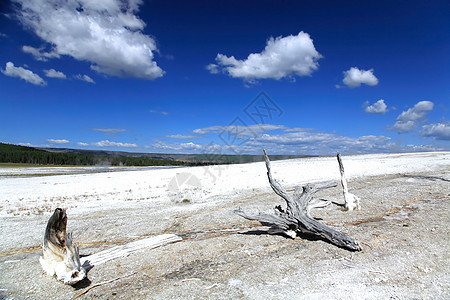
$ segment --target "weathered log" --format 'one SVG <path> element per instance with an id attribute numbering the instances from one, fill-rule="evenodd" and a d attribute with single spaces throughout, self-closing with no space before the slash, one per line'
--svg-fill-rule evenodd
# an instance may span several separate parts
<path id="1" fill-rule="evenodd" d="M 339 166 L 341 177 L 341 184 L 343 188 L 344 201 L 344 209 L 349 210 L 361 210 L 360 204 L 360 200 L 357 196 L 353 194 L 348 192 L 347 182 L 346 179 L 344 171 L 344 167 L 342 161 L 341 156 L 339 152 L 337 152 L 337 158 Z"/>
<path id="2" fill-rule="evenodd" d="M 123 245 L 116 246 L 82 258 L 81 260 L 83 267 L 88 270 L 94 266 L 97 266 L 115 258 L 124 257 L 136 251 L 143 249 L 152 249 L 164 245 L 171 243 L 177 242 L 182 240 L 182 238 L 176 235 L 172 234 L 165 234 L 161 235 L 155 236 L 148 238 L 139 240 Z"/>
<path id="3" fill-rule="evenodd" d="M 55 276 L 58 280 L 62 281 L 66 284 L 72 285 L 80 281 L 86 277 L 86 270 L 81 266 L 78 246 L 72 242 L 72 235 L 66 233 L 67 217 L 66 211 L 58 207 L 48 221 L 44 236 L 43 249 L 43 255 L 39 260 L 42 267 L 47 274 L 51 276 Z"/>
<path id="4" fill-rule="evenodd" d="M 245 212 L 240 209 L 233 211 L 237 214 L 249 220 L 255 220 L 266 226 L 270 226 L 268 234 L 284 234 L 294 238 L 299 234 L 307 234 L 319 237 L 337 246 L 354 251 L 360 251 L 361 248 L 356 240 L 338 231 L 319 222 L 310 216 L 310 212 L 312 208 L 323 207 L 331 203 L 329 201 L 319 199 L 313 200 L 312 195 L 320 190 L 337 186 L 337 182 L 331 181 L 314 184 L 308 184 L 302 188 L 296 188 L 292 196 L 272 177 L 270 160 L 264 149 L 264 155 L 269 183 L 276 194 L 285 200 L 287 207 L 285 211 L 279 206 L 275 206 L 275 215 L 262 213 L 256 214 L 250 214 Z"/>
<path id="5" fill-rule="evenodd" d="M 78 246 L 72 243 L 72 235 L 66 233 L 67 217 L 66 211 L 60 208 L 56 208 L 49 220 L 44 234 L 43 251 L 43 255 L 40 259 L 41 266 L 48 275 L 53 276 L 66 284 L 73 285 L 85 278 L 88 271 L 93 267 L 104 263 L 113 259 L 126 256 L 135 251 L 147 248 L 151 249 L 171 243 L 177 242 L 182 240 L 182 238 L 173 234 L 165 234 L 139 240 L 124 245 L 116 246 L 82 258 L 80 260 L 79 250 Z"/>

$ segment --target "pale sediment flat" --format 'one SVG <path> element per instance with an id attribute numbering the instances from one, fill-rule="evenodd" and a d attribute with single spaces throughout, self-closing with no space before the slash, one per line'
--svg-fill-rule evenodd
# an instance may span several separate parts
<path id="1" fill-rule="evenodd" d="M 212 197 L 223 196 L 224 201 L 240 192 L 255 189 L 268 189 L 265 164 L 261 162 L 247 164 L 176 168 L 129 168 L 113 168 L 77 167 L 73 168 L 55 167 L 23 169 L 0 169 L 0 175 L 5 175 L 0 180 L 0 204 L 2 208 L 0 215 L 28 215 L 43 212 L 50 213 L 57 207 L 67 208 L 72 215 L 82 214 L 86 209 L 90 211 L 125 208 L 135 205 L 150 205 L 154 202 L 167 202 L 187 199 L 193 202 L 206 201 Z M 382 175 L 410 172 L 427 171 L 440 166 L 449 166 L 449 153 L 435 153 L 393 154 L 379 154 L 348 156 L 343 159 L 347 178 Z M 330 180 L 339 180 L 340 174 L 335 157 L 321 157 L 317 158 L 306 158 L 272 162 L 275 176 L 279 181 L 287 186 L 302 185 L 311 182 Z M 172 180 L 188 178 L 192 174 L 192 183 L 187 182 L 171 185 Z M 6 177 L 7 174 L 20 174 L 35 175 L 22 178 Z M 55 176 L 38 176 L 52 173 Z M 72 172 L 83 173 L 73 175 Z M 58 177 L 57 173 L 65 173 Z"/>
<path id="2" fill-rule="evenodd" d="M 192 299 L 198 298 L 225 299 L 377 299 L 389 297 L 443 299 L 449 295 L 449 237 L 450 151 L 419 153 L 342 156 L 350 191 L 361 198 L 362 212 L 344 212 L 332 206 L 313 212 L 326 223 L 353 236 L 363 244 L 364 252 L 350 253 L 320 240 L 287 239 L 283 237 L 266 235 L 259 225 L 236 216 L 231 210 L 241 207 L 246 210 L 270 212 L 275 205 L 285 203 L 270 190 L 264 162 L 250 164 L 171 168 L 75 168 L 0 169 L 0 275 L 0 297 L 46 299 L 77 295 L 77 290 L 63 285 L 43 275 L 38 262 L 39 248 L 47 220 L 56 207 L 66 208 L 69 219 L 68 229 L 79 243 L 81 255 L 88 255 L 115 245 L 163 233 L 174 233 L 183 237 L 185 241 L 144 252 L 139 252 L 92 270 L 88 276 L 93 284 L 133 272 L 138 274 L 105 286 L 95 288 L 84 296 L 105 298 Z M 341 179 L 336 157 L 316 157 L 272 162 L 273 177 L 289 190 L 307 183 Z M 321 192 L 317 196 L 333 199 L 342 199 L 342 190 L 338 187 Z M 28 286 L 18 284 L 22 278 L 31 278 Z"/>

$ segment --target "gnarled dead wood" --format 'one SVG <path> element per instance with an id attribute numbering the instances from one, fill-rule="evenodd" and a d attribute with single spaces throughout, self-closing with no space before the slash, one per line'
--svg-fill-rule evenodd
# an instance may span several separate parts
<path id="1" fill-rule="evenodd" d="M 72 285 L 80 281 L 86 277 L 86 270 L 81 266 L 78 246 L 72 242 L 72 235 L 66 233 L 67 217 L 66 211 L 58 207 L 48 221 L 44 236 L 43 249 L 43 255 L 40 259 L 40 264 L 46 273 L 51 276 L 55 276 L 58 280 L 62 281 L 66 284 Z"/>
<path id="2" fill-rule="evenodd" d="M 341 156 L 339 152 L 337 152 L 337 158 L 339 166 L 341 177 L 341 182 L 343 189 L 344 201 L 344 209 L 349 210 L 361 209 L 360 204 L 360 200 L 357 196 L 353 194 L 348 192 L 347 182 L 346 179 L 344 171 L 344 167 L 342 161 Z"/>
<path id="3" fill-rule="evenodd" d="M 320 190 L 337 186 L 337 182 L 331 181 L 314 184 L 308 184 L 302 188 L 296 188 L 292 196 L 272 177 L 271 166 L 269 158 L 264 149 L 264 155 L 269 182 L 274 192 L 286 201 L 287 207 L 285 211 L 279 206 L 275 206 L 275 215 L 262 213 L 256 214 L 250 214 L 245 212 L 240 209 L 233 211 L 237 214 L 247 219 L 259 221 L 263 225 L 270 226 L 269 234 L 284 234 L 294 238 L 299 234 L 310 234 L 324 239 L 335 245 L 349 250 L 360 251 L 361 247 L 356 240 L 338 231 L 319 222 L 310 216 L 310 212 L 312 208 L 323 207 L 331 203 L 328 201 L 319 199 L 313 200 L 312 195 Z"/>
<path id="4" fill-rule="evenodd" d="M 44 236 L 43 251 L 43 256 L 39 258 L 41 265 L 48 275 L 53 276 L 67 284 L 73 285 L 85 278 L 88 271 L 93 267 L 104 263 L 113 259 L 126 256 L 133 252 L 143 249 L 150 249 L 171 243 L 177 242 L 183 239 L 175 234 L 164 234 L 139 240 L 123 245 L 113 247 L 85 257 L 80 260 L 79 250 L 78 246 L 72 243 L 72 234 L 66 234 L 67 216 L 66 211 L 58 207 L 49 219 Z"/>

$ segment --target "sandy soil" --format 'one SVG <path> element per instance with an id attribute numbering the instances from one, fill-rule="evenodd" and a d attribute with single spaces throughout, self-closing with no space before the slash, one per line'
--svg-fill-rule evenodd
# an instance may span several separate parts
<path id="1" fill-rule="evenodd" d="M 219 167 L 146 170 L 78 174 L 38 176 L 32 171 L 28 177 L 0 176 L 0 299 L 69 299 L 85 292 L 78 299 L 338 299 L 450 299 L 450 249 L 449 244 L 450 152 L 432 153 L 351 156 L 343 158 L 350 191 L 362 199 L 362 211 L 344 212 L 333 206 L 315 210 L 313 214 L 327 224 L 357 239 L 363 247 L 363 252 L 349 252 L 319 240 L 298 238 L 294 240 L 266 234 L 266 228 L 233 214 L 232 210 L 238 207 L 251 211 L 270 211 L 276 205 L 285 203 L 270 190 L 263 163 Z M 182 237 L 184 241 L 150 250 L 143 250 L 93 268 L 88 274 L 88 279 L 73 287 L 67 286 L 44 274 L 38 262 L 41 252 L 40 245 L 47 220 L 54 208 L 59 206 L 66 208 L 69 218 L 68 227 L 79 244 L 81 255 L 89 255 L 113 246 L 164 233 L 173 233 Z M 288 189 L 310 182 L 340 178 L 335 157 L 272 162 L 274 177 Z M 342 199 L 342 190 L 338 187 L 319 192 L 316 196 L 328 199 Z"/>

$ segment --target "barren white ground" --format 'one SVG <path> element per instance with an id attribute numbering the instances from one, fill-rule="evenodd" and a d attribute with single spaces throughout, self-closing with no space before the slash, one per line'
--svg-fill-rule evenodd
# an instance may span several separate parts
<path id="1" fill-rule="evenodd" d="M 293 240 L 265 234 L 267 229 L 233 214 L 231 210 L 240 207 L 245 210 L 270 212 L 275 205 L 285 203 L 270 190 L 264 163 L 186 168 L 52 168 L 0 169 L 0 298 L 65 299 L 73 297 L 98 283 L 117 278 L 114 282 L 91 288 L 82 298 L 218 299 L 450 299 L 449 210 L 450 186 L 450 152 L 404 154 L 377 154 L 342 157 L 350 191 L 361 198 L 362 211 L 346 212 L 332 206 L 312 212 L 323 222 L 344 232 L 360 241 L 364 251 L 352 253 L 319 240 L 297 238 Z M 88 274 L 89 279 L 75 287 L 66 286 L 44 275 L 39 266 L 40 246 L 47 220 L 56 207 L 67 208 L 69 229 L 80 246 L 80 255 L 88 255 L 121 244 L 164 233 L 173 233 L 182 236 L 184 241 L 147 251 L 143 250 L 94 268 Z M 272 163 L 273 177 L 289 190 L 307 183 L 328 180 L 339 180 L 340 176 L 336 157 L 276 161 Z M 338 187 L 320 192 L 317 197 L 329 199 L 342 199 L 342 189 Z"/>

